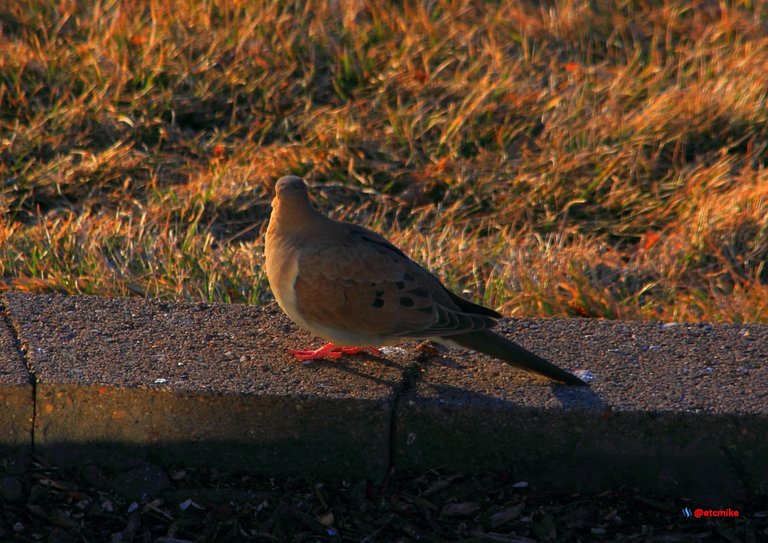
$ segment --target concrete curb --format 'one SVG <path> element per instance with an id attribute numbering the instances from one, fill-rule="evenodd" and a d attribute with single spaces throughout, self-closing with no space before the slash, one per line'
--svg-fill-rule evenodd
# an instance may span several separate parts
<path id="1" fill-rule="evenodd" d="M 578 389 L 539 380 L 485 357 L 453 351 L 441 356 L 418 355 L 413 343 L 386 350 L 386 358 L 354 357 L 339 361 L 299 364 L 282 355 L 286 348 L 320 343 L 292 325 L 277 308 L 234 305 L 175 304 L 127 298 L 37 295 L 8 292 L 2 298 L 6 319 L 0 328 L 0 452 L 33 451 L 57 462 L 80 465 L 87 461 L 125 469 L 140 459 L 173 464 L 201 464 L 230 469 L 248 469 L 270 475 L 381 479 L 391 469 L 505 470 L 542 488 L 566 492 L 626 484 L 643 490 L 712 501 L 714 505 L 768 491 L 768 325 L 665 325 L 570 319 L 508 320 L 501 331 L 565 368 L 586 370 L 594 377 L 590 389 Z"/>
<path id="2" fill-rule="evenodd" d="M 505 466 L 519 478 L 534 480 L 541 486 L 572 492 L 604 489 L 613 485 L 627 485 L 659 493 L 715 500 L 766 493 L 768 446 L 768 327 L 749 325 L 666 325 L 569 319 L 516 322 L 501 331 L 522 339 L 529 348 L 571 368 L 586 366 L 595 377 L 589 389 L 560 386 L 519 385 L 519 379 L 497 362 L 473 354 L 425 366 L 417 383 L 401 399 L 407 407 L 396 411 L 395 465 L 414 469 L 429 463 L 456 469 L 485 469 Z"/>

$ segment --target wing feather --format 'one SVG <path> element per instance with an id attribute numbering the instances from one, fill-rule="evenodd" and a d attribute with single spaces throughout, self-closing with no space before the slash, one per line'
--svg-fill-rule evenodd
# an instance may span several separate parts
<path id="1" fill-rule="evenodd" d="M 304 317 L 326 327 L 388 337 L 424 337 L 460 334 L 491 328 L 500 315 L 494 311 L 466 300 L 450 292 L 431 274 L 410 259 L 399 249 L 377 234 L 362 227 L 338 223 L 338 227 L 344 229 L 343 235 L 333 236 L 333 243 L 313 242 L 299 257 L 297 278 L 295 286 L 297 303 Z"/>

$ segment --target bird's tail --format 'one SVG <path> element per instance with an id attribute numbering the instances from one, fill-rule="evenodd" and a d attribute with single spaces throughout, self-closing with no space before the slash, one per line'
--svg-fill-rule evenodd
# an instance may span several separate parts
<path id="1" fill-rule="evenodd" d="M 502 336 L 490 330 L 483 330 L 469 333 L 454 335 L 444 338 L 461 346 L 499 359 L 515 367 L 542 375 L 554 380 L 571 385 L 582 386 L 588 386 L 586 382 L 558 367 Z"/>

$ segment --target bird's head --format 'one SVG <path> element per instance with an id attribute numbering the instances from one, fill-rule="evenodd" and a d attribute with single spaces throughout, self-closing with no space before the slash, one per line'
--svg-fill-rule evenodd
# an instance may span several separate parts
<path id="1" fill-rule="evenodd" d="M 272 207 L 283 204 L 287 205 L 296 204 L 305 204 L 309 202 L 308 192 L 306 184 L 302 178 L 295 176 L 284 176 L 279 179 L 275 185 L 275 195 L 272 203 Z"/>

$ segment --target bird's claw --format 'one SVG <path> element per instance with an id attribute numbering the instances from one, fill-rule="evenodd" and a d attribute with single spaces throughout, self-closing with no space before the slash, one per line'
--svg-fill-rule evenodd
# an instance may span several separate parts
<path id="1" fill-rule="evenodd" d="M 345 355 L 360 354 L 358 353 L 367 352 L 379 356 L 383 355 L 380 350 L 372 347 L 343 347 L 329 343 L 315 350 L 301 350 L 289 349 L 288 352 L 296 358 L 296 360 L 304 362 L 324 358 L 337 359 Z"/>

